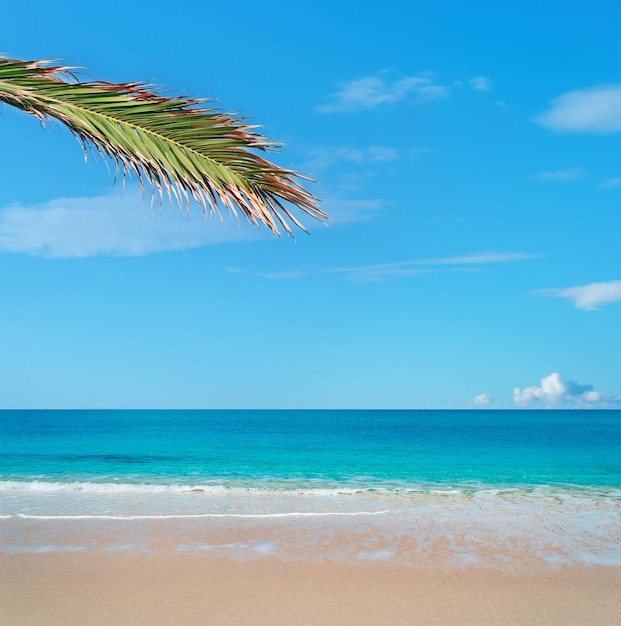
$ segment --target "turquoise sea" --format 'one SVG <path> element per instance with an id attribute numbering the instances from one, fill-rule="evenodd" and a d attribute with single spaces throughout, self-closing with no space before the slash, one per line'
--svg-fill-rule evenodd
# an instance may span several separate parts
<path id="1" fill-rule="evenodd" d="M 0 411 L 0 551 L 86 549 L 94 544 L 112 549 L 151 545 L 143 528 L 129 539 L 102 522 L 176 520 L 175 549 L 210 550 L 235 556 L 273 554 L 288 558 L 301 555 L 300 537 L 305 536 L 306 558 L 317 553 L 317 547 L 330 533 L 352 531 L 359 539 L 322 551 L 323 558 L 407 560 L 445 546 L 445 558 L 467 562 L 479 560 L 497 542 L 504 552 L 522 549 L 548 562 L 573 562 L 621 565 L 621 411 L 473 411 L 295 411 Z M 245 542 L 211 543 L 205 538 L 216 528 L 233 522 L 246 538 Z M 289 532 L 295 522 L 299 533 Z"/>

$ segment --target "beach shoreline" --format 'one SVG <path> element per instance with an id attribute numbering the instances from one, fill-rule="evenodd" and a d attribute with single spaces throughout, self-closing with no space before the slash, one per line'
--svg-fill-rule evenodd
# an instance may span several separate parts
<path id="1" fill-rule="evenodd" d="M 0 604 L 3 608 L 0 624 L 23 625 L 217 624 L 221 625 L 348 624 L 566 624 L 617 625 L 621 619 L 621 568 L 609 566 L 551 566 L 539 563 L 531 569 L 511 572 L 476 566 L 457 568 L 394 565 L 383 563 L 287 562 L 271 556 L 243 561 L 203 554 L 152 554 L 133 551 L 115 552 L 94 551 L 73 553 L 61 552 L 4 554 L 0 560 Z"/>
<path id="2" fill-rule="evenodd" d="M 0 414 L 4 446 L 0 461 L 0 626 L 41 625 L 188 624 L 243 625 L 490 624 L 621 624 L 621 478 L 616 441 L 620 430 L 619 412 L 586 417 L 576 412 L 350 412 L 87 412 Z"/>

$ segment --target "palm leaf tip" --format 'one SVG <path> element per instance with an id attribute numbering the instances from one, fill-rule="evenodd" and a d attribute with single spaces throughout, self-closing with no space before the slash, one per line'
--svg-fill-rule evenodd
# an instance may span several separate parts
<path id="1" fill-rule="evenodd" d="M 234 214 L 240 212 L 253 224 L 266 226 L 277 235 L 282 227 L 288 234 L 293 234 L 292 225 L 306 231 L 295 214 L 308 215 L 320 221 L 329 220 L 328 215 L 319 208 L 317 199 L 302 184 L 307 178 L 299 173 L 273 164 L 256 153 L 274 149 L 277 144 L 257 131 L 243 118 L 206 106 L 206 101 L 193 98 L 167 96 L 141 83 L 114 84 L 98 81 L 80 81 L 69 67 L 56 66 L 47 60 L 23 61 L 0 57 L 0 100 L 36 116 L 40 119 L 54 118 L 66 125 L 84 144 L 113 159 L 125 177 L 130 171 L 135 173 L 143 189 L 145 181 L 161 196 L 166 195 L 189 208 L 190 199 L 194 199 L 207 213 L 225 207 Z"/>

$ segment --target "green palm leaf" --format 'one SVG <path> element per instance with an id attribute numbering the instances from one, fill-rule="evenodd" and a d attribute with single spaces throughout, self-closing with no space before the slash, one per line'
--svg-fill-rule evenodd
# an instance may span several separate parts
<path id="1" fill-rule="evenodd" d="M 0 100 L 44 120 L 51 117 L 64 123 L 83 143 L 112 158 L 124 176 L 130 171 L 135 172 L 143 189 L 145 180 L 161 195 L 165 194 L 188 207 L 191 197 L 206 211 L 217 211 L 222 205 L 235 214 L 237 209 L 254 224 L 263 224 L 279 235 L 279 226 L 292 235 L 290 222 L 305 230 L 287 206 L 292 205 L 302 212 L 320 220 L 329 219 L 318 207 L 316 198 L 299 183 L 301 175 L 273 164 L 253 152 L 274 149 L 276 144 L 256 131 L 241 118 L 206 107 L 204 100 L 165 96 L 139 83 L 114 84 L 97 81 L 81 82 L 68 67 L 55 66 L 44 60 L 24 61 L 0 57 Z"/>

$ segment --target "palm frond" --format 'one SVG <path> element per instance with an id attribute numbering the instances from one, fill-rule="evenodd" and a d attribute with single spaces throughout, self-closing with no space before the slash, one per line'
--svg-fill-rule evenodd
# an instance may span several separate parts
<path id="1" fill-rule="evenodd" d="M 242 118 L 207 107 L 205 100 L 166 96 L 139 82 L 118 84 L 96 81 L 79 81 L 70 67 L 56 66 L 45 60 L 24 61 L 0 57 L 0 100 L 44 120 L 54 118 L 66 125 L 84 144 L 113 159 L 124 176 L 130 171 L 135 172 L 143 189 L 145 180 L 157 192 L 189 207 L 191 197 L 206 211 L 218 211 L 221 205 L 236 214 L 238 209 L 253 224 L 263 224 L 279 235 L 280 227 L 292 235 L 290 223 L 305 230 L 288 205 L 321 221 L 329 218 L 318 206 L 317 199 L 298 182 L 307 178 L 271 163 L 254 152 L 272 150 L 278 145 L 259 133 Z"/>

